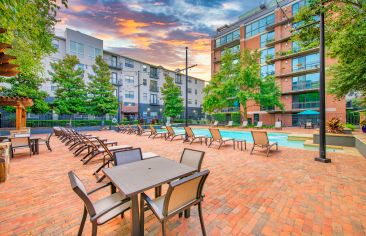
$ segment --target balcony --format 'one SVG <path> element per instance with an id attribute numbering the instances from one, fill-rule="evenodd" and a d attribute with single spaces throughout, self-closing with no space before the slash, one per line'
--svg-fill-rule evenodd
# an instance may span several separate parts
<path id="1" fill-rule="evenodd" d="M 275 27 L 289 23 L 293 21 L 294 19 L 294 17 L 292 16 L 288 18 L 285 18 L 282 20 L 278 22 L 277 22 L 274 24 L 266 27 L 266 31 L 270 31 L 274 30 Z"/>
<path id="2" fill-rule="evenodd" d="M 227 113 L 238 112 L 240 111 L 240 107 L 225 107 L 227 108 L 222 108 L 221 111 L 223 113 Z"/>
<path id="3" fill-rule="evenodd" d="M 320 68 L 319 66 L 320 66 L 319 62 L 315 62 L 317 63 L 311 63 L 303 65 L 298 66 L 297 68 L 293 68 L 291 72 L 286 73 L 278 75 L 275 76 L 278 78 L 282 78 L 298 76 L 307 74 L 319 72 Z"/>
<path id="4" fill-rule="evenodd" d="M 154 86 L 152 87 L 150 87 L 149 90 L 151 92 L 159 92 L 159 88 Z"/>
<path id="5" fill-rule="evenodd" d="M 276 57 L 272 59 L 266 61 L 267 64 L 271 64 L 277 61 L 281 60 L 285 60 L 291 58 L 305 55 L 317 52 L 319 52 L 319 47 L 315 47 L 317 48 L 313 48 L 300 51 L 294 52 L 291 50 L 284 52 L 284 51 L 276 53 Z"/>
<path id="6" fill-rule="evenodd" d="M 315 101 L 313 102 L 293 102 L 292 105 L 292 109 L 302 110 L 305 109 L 319 108 L 320 104 L 319 101 Z"/>
<path id="7" fill-rule="evenodd" d="M 122 64 L 115 61 L 109 60 L 105 60 L 105 61 L 111 69 L 122 70 Z"/>
<path id="8" fill-rule="evenodd" d="M 158 106 L 159 104 L 159 102 L 158 101 L 150 100 L 150 102 L 149 102 L 151 106 Z"/>
<path id="9" fill-rule="evenodd" d="M 157 72 L 150 72 L 149 76 L 151 77 L 149 78 L 158 79 L 159 79 L 158 74 Z"/>
<path id="10" fill-rule="evenodd" d="M 289 91 L 282 92 L 283 95 L 288 94 L 292 94 L 306 92 L 318 91 L 319 89 L 319 81 L 315 81 L 317 82 L 307 82 L 298 84 L 294 84 L 292 85 L 292 89 L 293 90 Z"/>
<path id="11" fill-rule="evenodd" d="M 269 40 L 267 41 L 265 46 L 267 47 L 271 47 L 279 43 L 285 42 L 291 39 L 291 36 L 286 36 L 288 37 L 284 37 L 278 40 L 274 40 L 273 38 L 273 40 Z"/>

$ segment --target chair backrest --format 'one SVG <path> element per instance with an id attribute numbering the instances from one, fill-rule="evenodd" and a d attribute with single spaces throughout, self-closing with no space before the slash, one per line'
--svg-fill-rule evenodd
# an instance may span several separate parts
<path id="1" fill-rule="evenodd" d="M 52 132 L 48 134 L 46 140 L 48 142 L 49 142 L 53 133 L 54 132 Z"/>
<path id="2" fill-rule="evenodd" d="M 246 120 L 244 120 L 242 124 L 242 127 L 247 127 L 248 125 L 248 121 Z"/>
<path id="3" fill-rule="evenodd" d="M 312 122 L 311 121 L 307 121 L 306 124 L 306 126 L 312 126 Z"/>
<path id="4" fill-rule="evenodd" d="M 191 128 L 192 127 L 184 127 L 186 133 L 189 138 L 194 138 L 195 135 L 194 134 Z"/>
<path id="5" fill-rule="evenodd" d="M 228 126 L 232 126 L 233 125 L 233 121 L 229 121 L 228 124 Z"/>
<path id="6" fill-rule="evenodd" d="M 89 197 L 87 192 L 83 184 L 73 171 L 69 171 L 68 174 L 71 186 L 74 192 L 81 198 L 91 217 L 95 215 L 96 213 L 95 209 L 90 198 Z"/>
<path id="7" fill-rule="evenodd" d="M 209 173 L 206 169 L 205 171 L 199 172 L 189 176 L 176 181 L 170 182 L 168 190 L 164 201 L 163 210 L 163 216 L 168 216 L 180 211 L 185 207 L 189 206 L 194 203 L 202 197 L 202 193 L 203 187 Z"/>
<path id="8" fill-rule="evenodd" d="M 108 156 L 112 159 L 113 159 L 113 155 L 112 153 L 102 140 L 101 140 L 98 138 L 96 138 L 100 145 L 105 151 Z"/>
<path id="9" fill-rule="evenodd" d="M 10 135 L 19 134 L 30 134 L 30 129 L 28 128 L 24 128 L 22 129 L 16 130 L 12 130 L 8 131 L 10 132 Z"/>
<path id="10" fill-rule="evenodd" d="M 166 128 L 168 132 L 169 135 L 174 135 L 175 133 L 172 127 L 170 126 L 166 126 Z"/>
<path id="11" fill-rule="evenodd" d="M 10 138 L 10 141 L 13 148 L 20 147 L 26 147 L 26 146 L 30 147 L 30 138 L 28 137 L 13 137 L 15 138 Z"/>
<path id="12" fill-rule="evenodd" d="M 154 134 L 158 133 L 157 132 L 154 126 L 151 125 L 149 126 L 152 133 Z"/>
<path id="13" fill-rule="evenodd" d="M 117 151 L 113 153 L 113 158 L 115 166 L 126 164 L 134 162 L 143 160 L 141 149 L 142 148 L 136 148 L 132 149 L 120 151 Z"/>
<path id="14" fill-rule="evenodd" d="M 218 121 L 214 121 L 213 127 L 214 126 L 218 126 Z"/>
<path id="15" fill-rule="evenodd" d="M 32 135 L 29 133 L 14 133 L 13 137 L 17 138 L 22 137 L 29 137 Z"/>
<path id="16" fill-rule="evenodd" d="M 267 132 L 265 131 L 251 131 L 254 143 L 254 144 L 263 145 L 267 145 L 269 144 L 268 135 L 267 137 Z"/>
<path id="17" fill-rule="evenodd" d="M 193 168 L 197 170 L 195 171 L 200 171 L 204 155 L 205 155 L 205 152 L 197 150 L 186 148 L 184 148 L 180 161 L 180 163 L 184 164 Z"/>
<path id="18" fill-rule="evenodd" d="M 210 128 L 209 130 L 214 141 L 217 141 L 222 139 L 222 137 L 220 133 L 219 129 L 214 128 Z"/>
<path id="19" fill-rule="evenodd" d="M 263 126 L 263 122 L 262 121 L 258 121 L 257 123 L 257 127 L 262 127 Z"/>
<path id="20" fill-rule="evenodd" d="M 143 132 L 143 129 L 141 125 L 139 124 L 137 124 L 137 127 L 140 132 Z"/>
<path id="21" fill-rule="evenodd" d="M 275 124 L 275 128 L 281 128 L 282 126 L 282 122 L 280 121 L 276 121 Z"/>

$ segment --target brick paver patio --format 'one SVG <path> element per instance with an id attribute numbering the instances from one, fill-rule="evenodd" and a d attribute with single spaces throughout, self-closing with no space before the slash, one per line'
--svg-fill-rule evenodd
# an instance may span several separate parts
<path id="1" fill-rule="evenodd" d="M 196 143 L 190 146 L 179 141 L 168 142 L 160 139 L 151 140 L 145 136 L 139 137 L 107 131 L 94 132 L 99 136 L 141 148 L 145 152 L 150 151 L 178 161 L 184 146 L 204 150 L 206 154 L 202 169 L 210 169 L 211 173 L 207 181 L 204 192 L 206 196 L 203 206 L 207 235 L 366 235 L 366 159 L 359 156 L 351 156 L 333 152 L 327 156 L 333 159 L 331 164 L 324 164 L 312 161 L 318 152 L 280 147 L 280 152 L 273 152 L 267 159 L 263 152 L 250 156 L 248 150 L 243 152 L 233 149 L 228 145 L 219 150 Z M 45 147 L 41 147 L 41 154 L 31 158 L 18 152 L 11 162 L 11 177 L 4 183 L 0 184 L 0 235 L 76 235 L 82 215 L 83 206 L 81 200 L 75 195 L 70 186 L 67 175 L 68 170 L 74 170 L 89 189 L 96 187 L 95 178 L 90 174 L 100 164 L 100 158 L 83 167 L 79 159 L 74 157 L 58 139 L 52 137 L 51 144 L 54 150 L 51 154 Z M 168 235 L 201 235 L 197 209 L 193 209 L 189 219 L 172 218 L 168 225 Z M 124 220 L 118 217 L 98 229 L 98 235 L 129 235 L 130 220 L 128 211 Z M 146 235 L 160 235 L 160 225 L 151 212 L 147 212 L 145 231 Z M 91 226 L 88 220 L 83 234 L 90 235 Z M 110 192 L 107 188 L 96 195 L 96 199 Z"/>

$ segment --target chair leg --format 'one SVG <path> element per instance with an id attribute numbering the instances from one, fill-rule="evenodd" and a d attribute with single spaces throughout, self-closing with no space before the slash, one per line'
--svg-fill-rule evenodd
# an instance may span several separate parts
<path id="1" fill-rule="evenodd" d="M 50 146 L 50 143 L 48 142 L 46 142 L 46 147 L 47 145 L 48 150 L 52 152 L 52 150 Z"/>
<path id="2" fill-rule="evenodd" d="M 208 146 L 208 148 L 212 145 L 213 141 L 210 140 L 210 142 Z"/>
<path id="3" fill-rule="evenodd" d="M 79 228 L 78 235 L 79 236 L 83 235 L 82 234 L 86 219 L 87 215 L 87 210 L 84 206 L 84 210 L 82 220 Z"/>
<path id="4" fill-rule="evenodd" d="M 96 236 L 97 234 L 97 223 L 95 222 L 93 222 L 92 227 L 92 236 Z"/>
<path id="5" fill-rule="evenodd" d="M 202 207 L 201 203 L 202 202 L 198 203 L 198 207 L 200 222 L 203 236 L 206 236 L 206 231 L 205 229 L 203 216 L 202 211 Z"/>
<path id="6" fill-rule="evenodd" d="M 250 154 L 252 154 L 254 150 L 254 146 L 255 147 L 253 143 L 253 146 L 251 150 Z"/>
<path id="7" fill-rule="evenodd" d="M 270 150 L 271 146 L 267 146 L 267 153 L 266 155 L 268 158 Z"/>
<path id="8" fill-rule="evenodd" d="M 141 195 L 140 202 L 140 234 L 144 235 L 144 220 L 145 204 L 144 199 Z"/>
<path id="9" fill-rule="evenodd" d="M 162 236 L 166 236 L 166 228 L 165 230 L 166 226 L 166 222 L 164 219 L 161 224 L 162 226 Z"/>

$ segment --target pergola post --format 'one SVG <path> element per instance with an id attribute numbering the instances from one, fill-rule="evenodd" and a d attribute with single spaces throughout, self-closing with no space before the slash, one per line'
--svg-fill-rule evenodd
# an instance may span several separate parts
<path id="1" fill-rule="evenodd" d="M 16 106 L 16 130 L 17 130 L 21 129 L 22 125 L 22 114 L 23 112 L 21 107 L 20 106 Z"/>

